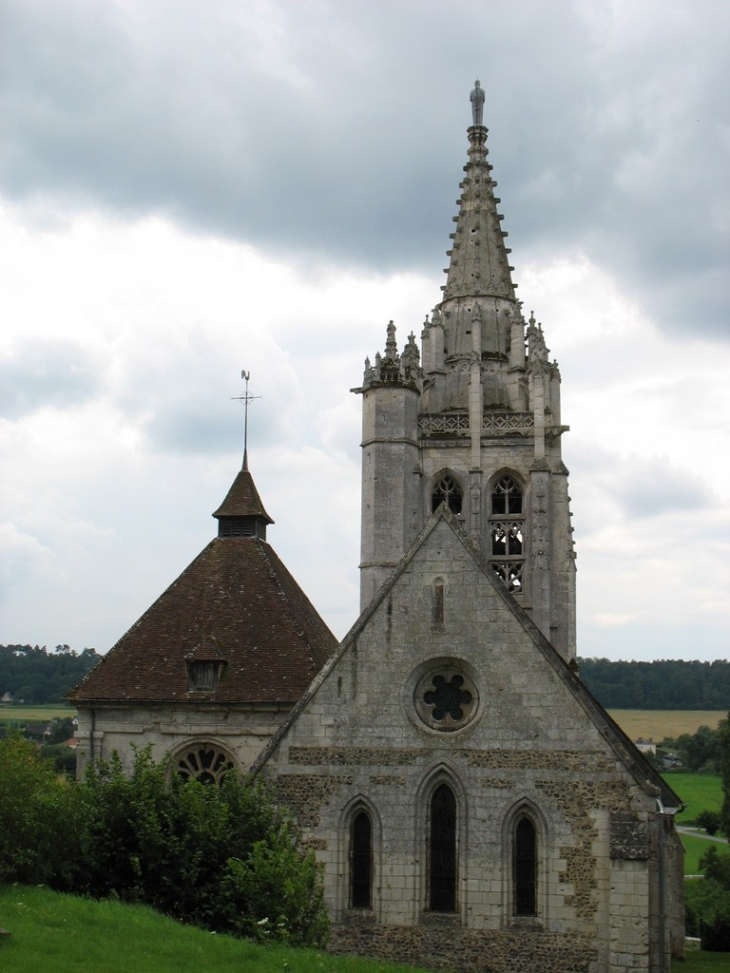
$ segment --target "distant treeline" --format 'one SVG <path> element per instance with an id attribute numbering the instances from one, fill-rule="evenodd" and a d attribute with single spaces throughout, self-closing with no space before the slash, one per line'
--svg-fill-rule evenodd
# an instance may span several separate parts
<path id="1" fill-rule="evenodd" d="M 86 648 L 79 654 L 66 645 L 58 645 L 51 653 L 44 647 L 25 645 L 0 645 L 0 700 L 8 693 L 12 698 L 12 702 L 36 705 L 63 702 L 65 694 L 77 685 L 83 677 L 102 657 L 92 648 Z"/>
<path id="2" fill-rule="evenodd" d="M 606 659 L 579 659 L 580 678 L 606 709 L 706 710 L 730 711 L 730 661 L 724 660 L 710 662 L 669 660 L 647 662 L 629 661 L 610 661 Z"/>
<path id="3" fill-rule="evenodd" d="M 614 709 L 709 710 L 730 711 L 730 660 L 709 662 L 691 661 L 616 662 L 605 659 L 579 659 L 580 678 L 605 708 Z M 45 647 L 25 645 L 0 645 L 0 699 L 9 692 L 13 702 L 37 705 L 62 702 L 65 696 L 102 657 L 92 648 L 86 648 L 78 654 L 67 645 L 59 645 L 51 652 Z"/>

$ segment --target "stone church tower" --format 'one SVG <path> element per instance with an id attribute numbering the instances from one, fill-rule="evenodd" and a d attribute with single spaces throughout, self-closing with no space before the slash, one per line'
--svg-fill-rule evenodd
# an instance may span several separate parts
<path id="1" fill-rule="evenodd" d="M 355 390 L 363 395 L 361 589 L 361 610 L 366 607 L 440 503 L 446 503 L 502 580 L 567 662 L 575 659 L 575 564 L 566 470 L 561 453 L 560 376 L 557 364 L 549 361 L 542 329 L 532 315 L 526 323 L 515 293 L 500 212 L 486 146 L 487 130 L 481 123 L 482 94 L 478 81 L 472 100 L 474 124 L 468 129 L 469 147 L 443 295 L 422 329 L 420 355 L 413 333 L 399 355 L 394 324 L 388 324 L 385 350 L 366 362 L 362 386 Z"/>
<path id="2" fill-rule="evenodd" d="M 412 334 L 400 354 L 391 323 L 384 352 L 365 364 L 363 395 L 362 613 L 340 646 L 265 538 L 271 520 L 258 494 L 246 460 L 215 516 L 219 533 L 70 695 L 79 708 L 81 764 L 119 752 L 131 767 L 132 747 L 150 745 L 156 759 L 169 754 L 179 774 L 212 783 L 234 770 L 267 779 L 295 815 L 303 841 L 322 865 L 325 897 L 332 921 L 330 949 L 466 973 L 665 973 L 684 943 L 682 846 L 673 821 L 683 803 L 582 684 L 575 667 L 574 562 L 566 471 L 561 459 L 560 378 L 535 319 L 524 322 L 510 274 L 481 117 L 483 95 L 477 83 L 466 173 L 443 296 L 423 330 L 422 357 Z"/>

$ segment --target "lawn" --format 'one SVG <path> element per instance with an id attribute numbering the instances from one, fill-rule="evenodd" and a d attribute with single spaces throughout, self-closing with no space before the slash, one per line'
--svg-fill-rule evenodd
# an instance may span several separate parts
<path id="1" fill-rule="evenodd" d="M 720 973 L 720 971 L 730 971 L 730 953 L 721 953 L 703 952 L 698 949 L 689 949 L 686 954 L 686 961 L 682 963 L 673 963 L 672 968 L 672 973 L 681 973 L 685 971 L 689 973 Z"/>
<path id="2" fill-rule="evenodd" d="M 11 937 L 0 942 L 0 968 L 6 973 L 146 973 L 239 973 L 346 973 L 424 973 L 413 968 L 353 957 L 334 957 L 320 951 L 309 951 L 255 944 L 181 925 L 156 913 L 147 907 L 126 905 L 110 901 L 101 902 L 62 895 L 38 887 L 0 886 L 0 925 L 11 932 Z M 713 973 L 730 970 L 730 953 L 706 953 L 690 949 L 685 963 L 674 964 L 672 973 Z"/>
<path id="3" fill-rule="evenodd" d="M 274 973 L 419 973 L 414 968 L 355 958 L 331 957 L 321 952 L 260 945 L 226 936 L 220 936 L 178 923 L 142 906 L 132 906 L 106 900 L 101 902 L 53 893 L 44 888 L 17 886 L 0 887 L 0 925 L 11 932 L 10 938 L 0 943 L 0 969 L 5 973 L 128 973 L 234 973 Z"/>
<path id="4" fill-rule="evenodd" d="M 723 800 L 721 779 L 719 775 L 711 775 L 688 773 L 672 773 L 662 775 L 666 781 L 688 807 L 677 816 L 677 823 L 681 825 L 694 819 L 702 810 L 709 810 L 719 812 Z"/>
<path id="5" fill-rule="evenodd" d="M 680 837 L 685 850 L 684 865 L 684 875 L 699 875 L 704 873 L 699 866 L 699 859 L 713 844 L 719 851 L 724 853 L 728 851 L 728 844 L 721 844 L 712 842 L 706 838 L 699 836 L 682 833 Z"/>

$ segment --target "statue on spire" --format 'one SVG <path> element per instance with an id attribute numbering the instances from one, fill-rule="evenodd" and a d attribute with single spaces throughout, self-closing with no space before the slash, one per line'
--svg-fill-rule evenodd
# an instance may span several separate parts
<path id="1" fill-rule="evenodd" d="M 470 99 L 472 106 L 473 126 L 483 126 L 483 107 L 485 99 L 485 94 L 478 79 L 475 82 L 475 86 L 470 95 Z"/>

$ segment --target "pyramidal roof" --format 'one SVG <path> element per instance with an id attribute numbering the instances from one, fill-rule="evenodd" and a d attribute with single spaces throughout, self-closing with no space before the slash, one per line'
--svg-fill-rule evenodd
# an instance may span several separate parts
<path id="1" fill-rule="evenodd" d="M 68 697 L 77 704 L 108 701 L 254 703 L 295 703 L 338 645 L 336 639 L 271 546 L 260 535 L 219 537 L 213 540 L 139 619 Z M 271 524 L 248 469 L 240 472 L 215 516 L 258 517 Z M 189 690 L 189 663 L 208 661 L 221 667 L 217 686 L 209 692 Z"/>
<path id="2" fill-rule="evenodd" d="M 213 515 L 217 518 L 228 517 L 254 517 L 262 519 L 268 524 L 273 524 L 274 522 L 265 509 L 259 495 L 253 479 L 247 467 L 247 461 L 234 480 L 223 502 Z"/>

